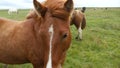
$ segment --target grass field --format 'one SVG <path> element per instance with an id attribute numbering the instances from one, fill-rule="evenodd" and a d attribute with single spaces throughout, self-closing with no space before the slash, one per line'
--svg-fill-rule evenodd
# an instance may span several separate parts
<path id="1" fill-rule="evenodd" d="M 85 13 L 87 21 L 87 25 L 85 30 L 83 32 L 83 40 L 81 41 L 77 41 L 76 42 L 75 37 L 77 34 L 76 28 L 73 26 L 71 26 L 72 38 L 72 42 L 71 46 L 68 51 L 65 63 L 64 62 L 63 68 L 120 68 L 120 8 L 109 8 L 108 10 L 102 9 L 92 10 L 94 9 L 87 9 Z M 7 12 L 8 11 L 2 10 L 0 12 L 0 17 L 3 17 L 13 19 L 20 20 L 24 20 L 25 17 L 28 12 L 28 10 L 20 10 L 18 15 L 16 14 L 8 15 Z M 30 64 L 24 64 L 22 65 L 9 65 L 9 67 L 7 68 L 32 68 L 32 65 Z M 2 68 L 2 64 L 1 63 L 0 68 Z"/>

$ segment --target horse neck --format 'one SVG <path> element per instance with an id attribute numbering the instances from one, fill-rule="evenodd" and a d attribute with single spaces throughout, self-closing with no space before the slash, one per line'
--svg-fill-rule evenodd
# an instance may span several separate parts
<path id="1" fill-rule="evenodd" d="M 42 18 L 37 15 L 35 11 L 36 10 L 29 10 L 31 11 L 27 14 L 26 19 L 27 21 L 31 22 L 32 27 L 33 25 L 33 30 L 34 30 L 36 34 L 38 34 L 37 31 L 38 33 L 42 22 Z"/>
<path id="2" fill-rule="evenodd" d="M 34 18 L 29 18 L 31 19 L 26 19 L 22 24 L 24 27 L 32 30 L 36 33 L 37 31 L 38 33 L 41 23 L 41 21 L 37 18 L 38 19 Z"/>

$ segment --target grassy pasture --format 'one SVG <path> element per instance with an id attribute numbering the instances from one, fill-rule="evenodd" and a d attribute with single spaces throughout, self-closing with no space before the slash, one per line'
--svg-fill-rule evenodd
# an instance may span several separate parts
<path id="1" fill-rule="evenodd" d="M 81 41 L 76 41 L 75 39 L 76 34 L 77 36 L 77 31 L 75 27 L 73 26 L 71 26 L 72 38 L 72 42 L 71 46 L 68 51 L 65 63 L 64 62 L 63 68 L 120 68 L 120 8 L 108 8 L 107 10 L 103 9 L 96 9 L 98 10 L 91 9 L 87 9 L 85 13 L 87 21 L 87 25 L 85 30 L 83 30 L 83 40 Z M 7 11 L 5 10 L 0 10 L 0 17 L 4 17 L 6 18 L 18 20 L 24 20 L 26 15 L 29 11 L 27 10 L 21 10 L 20 9 L 19 14 L 14 14 L 8 15 Z M 9 67 L 7 68 L 32 68 L 32 65 L 30 64 L 23 64 L 21 65 L 9 65 Z M 0 68 L 2 68 L 2 64 L 0 64 Z"/>

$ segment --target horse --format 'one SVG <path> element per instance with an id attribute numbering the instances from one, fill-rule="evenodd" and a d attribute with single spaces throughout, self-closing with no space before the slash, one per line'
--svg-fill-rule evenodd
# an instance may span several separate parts
<path id="1" fill-rule="evenodd" d="M 78 40 L 82 40 L 82 31 L 86 26 L 86 19 L 84 14 L 85 10 L 85 9 L 80 10 L 82 11 L 78 10 L 74 10 L 71 18 L 71 22 L 70 25 L 75 25 L 76 29 L 77 27 L 78 33 L 78 34 L 76 38 Z"/>
<path id="2" fill-rule="evenodd" d="M 8 10 L 8 14 L 10 15 L 10 14 L 14 13 L 18 14 L 18 10 L 16 8 L 12 8 Z"/>
<path id="3" fill-rule="evenodd" d="M 85 13 L 86 7 L 82 7 L 82 8 L 81 12 Z"/>
<path id="4" fill-rule="evenodd" d="M 74 5 L 72 0 L 47 0 L 43 3 L 38 2 L 37 0 L 33 0 L 34 10 L 27 15 L 26 19 L 22 21 L 18 21 L 4 18 L 0 18 L 0 63 L 9 64 L 18 64 L 31 63 L 33 66 L 33 68 L 62 68 L 63 63 L 64 63 L 67 51 L 70 46 L 71 42 L 70 22 L 70 20 L 73 9 L 73 5 Z"/>

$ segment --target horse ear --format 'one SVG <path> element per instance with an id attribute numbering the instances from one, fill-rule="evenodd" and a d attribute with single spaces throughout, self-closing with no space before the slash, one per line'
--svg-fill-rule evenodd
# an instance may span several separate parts
<path id="1" fill-rule="evenodd" d="M 39 16 L 40 14 L 43 18 L 44 17 L 47 10 L 47 8 L 41 4 L 36 0 L 33 0 L 34 7 L 35 9 Z"/>
<path id="2" fill-rule="evenodd" d="M 67 0 L 64 5 L 64 8 L 69 12 L 71 12 L 73 9 L 73 0 Z"/>

